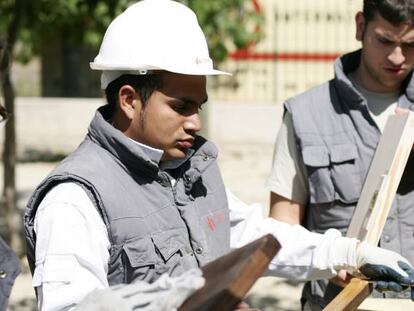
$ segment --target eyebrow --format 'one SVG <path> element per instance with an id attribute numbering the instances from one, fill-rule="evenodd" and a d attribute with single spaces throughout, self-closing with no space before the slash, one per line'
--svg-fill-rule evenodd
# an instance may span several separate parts
<path id="1" fill-rule="evenodd" d="M 197 102 L 192 99 L 184 97 L 178 98 L 176 99 L 181 101 L 182 101 L 182 102 L 194 105 L 198 105 L 206 103 L 208 100 L 208 96 L 200 103 Z"/>
<path id="2" fill-rule="evenodd" d="M 395 36 L 386 32 L 376 32 L 374 33 L 378 36 L 377 37 L 386 39 L 393 42 L 398 42 L 399 40 L 401 44 L 410 44 L 414 43 L 414 37 L 410 38 L 406 40 L 400 40 L 396 38 L 395 37 Z"/>
<path id="3" fill-rule="evenodd" d="M 384 38 L 391 41 L 397 41 L 394 35 L 390 34 L 386 32 L 376 31 L 375 33 L 377 37 Z"/>
<path id="4" fill-rule="evenodd" d="M 407 40 L 401 40 L 401 43 L 404 44 L 413 44 L 414 42 L 414 38 L 411 38 Z"/>

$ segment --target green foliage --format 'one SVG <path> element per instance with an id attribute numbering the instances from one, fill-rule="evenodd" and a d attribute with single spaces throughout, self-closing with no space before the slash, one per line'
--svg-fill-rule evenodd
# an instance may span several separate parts
<path id="1" fill-rule="evenodd" d="M 15 57 L 21 62 L 27 62 L 34 55 L 38 54 L 42 45 L 47 44 L 48 36 L 58 33 L 74 44 L 89 45 L 97 48 L 107 27 L 113 18 L 119 14 L 131 4 L 137 1 L 124 0 L 27 0 L 25 11 L 26 15 L 21 29 Z M 252 9 L 250 0 L 182 0 L 181 2 L 189 6 L 197 13 L 199 20 L 208 40 L 212 58 L 216 61 L 223 61 L 230 51 L 248 46 L 252 42 L 259 40 L 261 35 L 257 30 L 259 25 L 263 23 L 263 18 Z M 7 31 L 7 27 L 13 13 L 14 0 L 0 0 L 0 37 L 4 38 Z"/>
<path id="2" fill-rule="evenodd" d="M 260 40 L 262 35 L 258 30 L 263 23 L 263 16 L 253 10 L 250 0 L 179 0 L 179 2 L 184 3 L 195 11 L 206 36 L 209 45 L 211 56 L 216 62 L 220 62 L 226 59 L 229 52 L 247 47 L 251 44 Z"/>
<path id="3" fill-rule="evenodd" d="M 47 45 L 49 37 L 58 34 L 65 37 L 65 41 L 75 44 L 98 47 L 106 28 L 114 17 L 123 11 L 133 1 L 129 0 L 108 0 L 104 1 L 96 0 L 26 0 L 25 18 L 19 34 L 19 44 L 18 44 L 15 56 L 19 62 L 27 62 L 34 55 L 39 53 L 43 45 Z M 3 8 L 4 4 L 0 2 L 0 12 L 3 12 Z M 0 18 L 0 31 L 2 28 L 3 23 Z M 6 1 L 10 3 L 15 2 L 11 0 Z"/>

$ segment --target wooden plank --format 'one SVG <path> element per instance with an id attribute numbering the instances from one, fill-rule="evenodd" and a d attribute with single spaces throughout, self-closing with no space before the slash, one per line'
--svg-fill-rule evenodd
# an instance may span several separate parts
<path id="1" fill-rule="evenodd" d="M 203 275 L 206 280 L 205 285 L 190 296 L 179 309 L 180 311 L 201 310 L 233 310 L 244 297 L 248 291 L 267 268 L 270 262 L 280 249 L 280 244 L 273 236 L 269 234 L 241 248 L 237 249 L 226 255 L 202 267 Z"/>
<path id="2" fill-rule="evenodd" d="M 401 310 L 414 310 L 414 302 L 409 299 L 395 299 L 387 298 L 389 299 L 379 298 L 367 298 L 362 302 L 358 308 L 358 310 L 371 311 L 378 311 Z"/>
<path id="3" fill-rule="evenodd" d="M 366 297 L 369 296 L 372 291 L 372 285 L 367 281 L 356 278 L 353 278 L 347 286 L 342 290 L 340 294 L 335 297 L 328 306 L 323 309 L 325 311 L 335 311 L 342 310 L 347 311 L 356 310 Z"/>
<path id="4" fill-rule="evenodd" d="M 374 245 L 378 244 L 386 220 L 394 198 L 402 175 L 414 142 L 414 112 L 390 116 L 387 121 L 384 131 L 377 148 L 373 160 L 347 233 L 347 237 L 354 237 L 368 242 Z"/>
<path id="5" fill-rule="evenodd" d="M 359 199 L 347 233 L 347 236 L 371 243 L 377 245 L 381 235 L 404 170 L 413 147 L 414 139 L 414 113 L 410 112 L 405 114 L 394 115 L 389 117 L 378 145 Z M 368 282 L 354 278 L 328 306 L 323 310 L 356 310 L 358 306 L 372 291 L 372 287 L 367 287 Z"/>

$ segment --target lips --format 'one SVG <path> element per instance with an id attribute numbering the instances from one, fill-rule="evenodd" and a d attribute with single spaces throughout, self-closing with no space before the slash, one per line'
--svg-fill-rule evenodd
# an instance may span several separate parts
<path id="1" fill-rule="evenodd" d="M 192 147 L 194 143 L 194 140 L 190 139 L 188 140 L 181 140 L 177 142 L 178 147 L 181 149 L 188 149 Z"/>
<path id="2" fill-rule="evenodd" d="M 387 68 L 383 68 L 388 72 L 394 74 L 400 74 L 404 72 L 405 71 L 404 68 L 400 67 L 385 67 Z"/>

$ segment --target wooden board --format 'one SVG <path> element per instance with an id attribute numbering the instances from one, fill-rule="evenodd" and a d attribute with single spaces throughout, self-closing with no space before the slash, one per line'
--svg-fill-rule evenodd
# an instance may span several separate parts
<path id="1" fill-rule="evenodd" d="M 332 302 L 328 306 L 324 308 L 324 311 L 334 311 L 343 310 L 347 311 L 356 310 L 366 297 L 369 296 L 372 291 L 372 285 L 367 281 L 362 280 L 357 278 L 353 278 L 350 282 Z"/>
<path id="2" fill-rule="evenodd" d="M 381 235 L 404 170 L 413 147 L 414 139 L 414 112 L 390 116 L 388 119 L 374 156 L 365 182 L 347 233 L 347 237 L 351 237 L 377 245 Z M 337 296 L 324 310 L 356 310 L 363 300 L 370 295 L 372 288 L 366 281 L 355 278 Z"/>
<path id="3" fill-rule="evenodd" d="M 387 298 L 389 299 L 379 298 L 367 298 L 359 305 L 358 310 L 371 311 L 379 311 L 402 310 L 414 310 L 414 302 L 409 299 L 395 299 Z"/>
<path id="4" fill-rule="evenodd" d="M 410 112 L 402 115 L 394 115 L 389 117 L 377 148 L 369 171 L 346 236 L 357 238 L 368 242 L 374 245 L 378 244 L 384 226 L 406 164 L 414 142 L 414 113 Z"/>
<path id="5" fill-rule="evenodd" d="M 270 262 L 280 249 L 280 244 L 273 236 L 269 234 L 241 248 L 237 249 L 226 255 L 202 267 L 203 275 L 206 280 L 205 285 L 190 296 L 179 309 L 180 311 L 201 310 L 233 310 L 244 297 L 248 291 L 267 268 Z"/>

